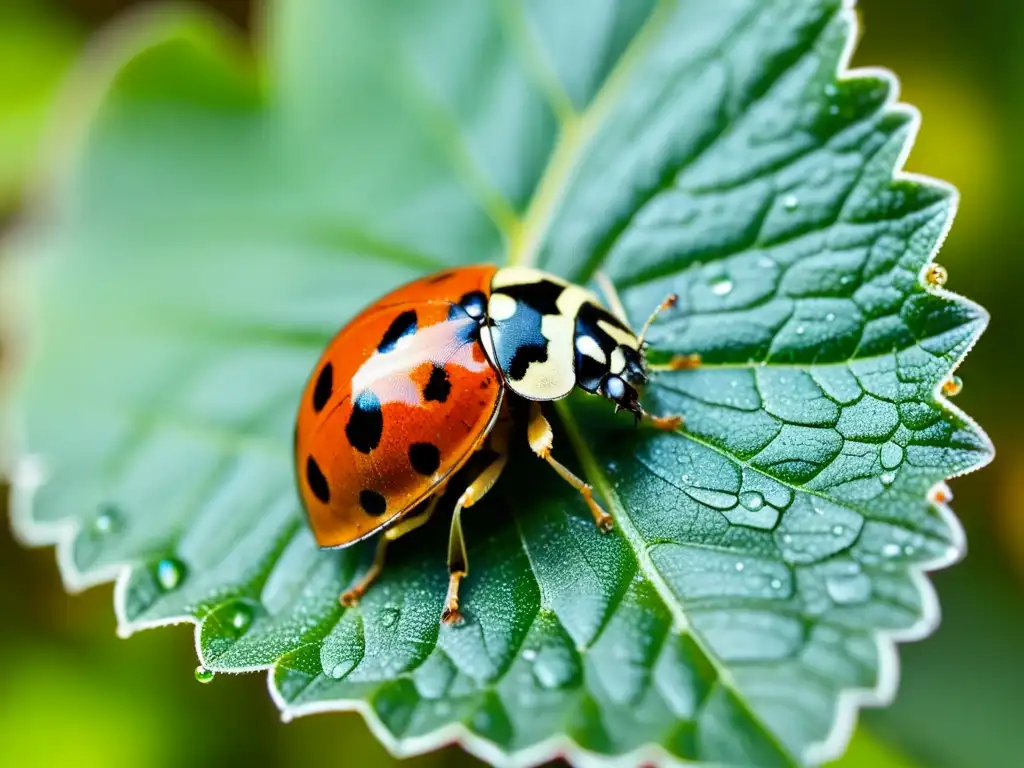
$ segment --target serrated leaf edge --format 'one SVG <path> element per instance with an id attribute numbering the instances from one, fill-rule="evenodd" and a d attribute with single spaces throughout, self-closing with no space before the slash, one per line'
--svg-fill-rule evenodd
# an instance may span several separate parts
<path id="1" fill-rule="evenodd" d="M 639 765 L 667 767 L 687 764 L 657 745 L 648 745 L 619 756 L 605 756 L 585 750 L 563 734 L 510 754 L 456 722 L 424 737 L 397 739 L 389 732 L 368 702 L 360 699 L 323 702 L 290 707 L 273 684 L 276 664 L 233 669 L 223 674 L 268 671 L 267 688 L 284 722 L 309 714 L 332 712 L 359 712 L 372 733 L 394 757 L 403 758 L 430 752 L 454 743 L 493 765 L 527 768 L 561 757 L 582 768 L 622 768 Z M 55 546 L 59 571 L 67 592 L 74 594 L 93 586 L 113 581 L 117 634 L 124 639 L 141 630 L 187 623 L 195 625 L 194 640 L 198 661 L 204 662 L 200 642 L 203 620 L 189 614 L 152 621 L 127 621 L 124 601 L 134 564 L 112 564 L 86 573 L 76 569 L 71 550 L 82 525 L 71 519 L 42 524 L 32 519 L 33 494 L 46 480 L 45 462 L 37 455 L 6 460 L 17 451 L 4 451 L 0 471 L 11 480 L 10 507 L 14 539 L 30 547 Z M 175 13 L 167 14 L 167 7 L 133 12 L 99 39 L 62 91 L 60 113 L 79 117 L 76 122 L 54 121 L 65 127 L 50 138 L 58 161 L 42 172 L 38 191 L 45 192 L 73 157 L 97 104 L 125 59 L 123 51 L 138 51 L 145 40 L 154 37 L 154 28 L 164 30 L 183 21 L 198 19 L 224 30 L 213 14 L 171 6 Z M 941 617 L 940 606 L 927 572 L 951 566 L 966 554 L 966 540 L 962 526 L 948 503 L 929 499 L 949 529 L 954 543 L 943 557 L 909 566 L 910 575 L 922 598 L 922 619 L 906 630 L 875 630 L 879 662 L 878 683 L 872 688 L 853 688 L 840 691 L 835 720 L 826 740 L 809 747 L 801 758 L 809 764 L 819 764 L 841 757 L 852 736 L 860 707 L 884 707 L 892 702 L 900 682 L 897 644 L 922 639 L 936 629 Z M 921 272 L 934 261 L 952 225 L 959 202 L 959 192 L 949 183 L 903 170 L 921 123 L 920 113 L 911 105 L 898 103 L 899 77 L 882 67 L 849 68 L 858 39 L 860 23 L 854 9 L 857 0 L 844 0 L 840 13 L 846 15 L 850 30 L 835 73 L 838 81 L 865 77 L 885 80 L 891 87 L 886 109 L 910 115 L 906 137 L 894 167 L 892 180 L 940 188 L 950 193 L 950 212 Z M 941 381 L 935 386 L 934 401 L 970 426 L 986 444 L 987 454 L 981 462 L 946 479 L 961 476 L 986 466 L 995 456 L 995 447 L 978 423 L 943 395 Z M 947 374 L 956 371 L 988 325 L 989 315 L 983 307 L 943 287 L 932 287 L 931 293 L 975 310 L 983 322 Z M 4 447 L 23 444 L 8 424 Z M 29 192 L 34 206 L 46 210 L 45 195 Z M 541 211 L 530 217 L 546 224 L 552 211 Z M 3 239 L 6 246 L 20 237 L 17 228 Z M 122 52 L 113 56 L 95 56 L 102 49 Z M 556 205 L 561 195 L 553 195 L 549 204 Z M 543 186 L 547 171 L 537 184 Z M 660 594 L 664 587 L 654 582 Z"/>

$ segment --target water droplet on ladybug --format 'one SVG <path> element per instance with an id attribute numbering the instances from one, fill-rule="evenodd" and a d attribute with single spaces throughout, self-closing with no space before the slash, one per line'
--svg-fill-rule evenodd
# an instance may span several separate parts
<path id="1" fill-rule="evenodd" d="M 948 279 L 948 271 L 943 267 L 935 262 L 927 267 L 924 275 L 926 283 L 931 286 L 938 287 L 944 286 Z"/>
<path id="2" fill-rule="evenodd" d="M 215 674 L 211 669 L 203 665 L 198 665 L 194 671 L 194 676 L 196 681 L 203 684 L 207 684 L 213 681 Z"/>
<path id="3" fill-rule="evenodd" d="M 953 397 L 959 394 L 963 388 L 963 381 L 959 376 L 953 375 L 944 381 L 942 388 L 943 394 L 949 397 Z"/>

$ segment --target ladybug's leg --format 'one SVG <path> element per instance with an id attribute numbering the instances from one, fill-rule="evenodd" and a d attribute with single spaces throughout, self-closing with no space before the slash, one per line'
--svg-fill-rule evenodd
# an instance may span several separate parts
<path id="1" fill-rule="evenodd" d="M 528 430 L 529 445 L 537 456 L 543 459 L 566 481 L 582 495 L 593 516 L 598 527 L 603 532 L 609 532 L 613 526 L 613 518 L 594 500 L 592 486 L 584 482 L 553 457 L 550 452 L 553 444 L 553 431 L 538 402 L 532 402 Z"/>
<path id="2" fill-rule="evenodd" d="M 444 491 L 441 489 L 430 498 L 421 512 L 417 512 L 389 528 L 380 535 L 374 560 L 367 572 L 359 582 L 340 596 L 339 601 L 344 607 L 351 607 L 357 604 L 360 599 L 379 576 L 383 570 L 388 545 L 399 538 L 425 524 L 431 517 Z"/>
<path id="3" fill-rule="evenodd" d="M 701 358 L 699 354 L 691 354 L 685 355 L 679 354 L 671 358 L 668 362 L 659 364 L 648 364 L 648 370 L 657 371 L 670 371 L 691 370 L 700 367 L 701 363 Z"/>
<path id="4" fill-rule="evenodd" d="M 509 425 L 507 419 L 500 419 L 494 426 L 488 440 L 488 448 L 497 455 L 466 489 L 456 503 L 452 518 L 448 551 L 449 584 L 444 608 L 441 615 L 441 621 L 448 624 L 457 624 L 462 622 L 464 617 L 459 610 L 459 599 L 458 595 L 461 582 L 468 572 L 468 561 L 461 523 L 461 514 L 464 509 L 470 507 L 481 499 L 493 486 L 499 478 L 507 461 Z"/>

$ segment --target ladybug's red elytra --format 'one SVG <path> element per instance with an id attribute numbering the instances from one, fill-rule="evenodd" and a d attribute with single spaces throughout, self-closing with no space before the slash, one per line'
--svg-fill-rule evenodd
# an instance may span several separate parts
<path id="1" fill-rule="evenodd" d="M 426 523 L 444 492 L 448 479 L 482 448 L 494 456 L 456 501 L 450 531 L 448 592 L 441 619 L 449 624 L 461 621 L 458 592 L 468 567 L 461 525 L 461 511 L 479 501 L 497 481 L 507 460 L 512 401 L 528 402 L 530 448 L 581 494 L 601 531 L 611 530 L 612 519 L 593 497 L 592 488 L 551 456 L 553 433 L 539 403 L 564 398 L 576 387 L 603 397 L 660 428 L 677 429 L 681 418 L 651 416 L 639 405 L 637 389 L 647 383 L 644 334 L 659 311 L 675 303 L 671 296 L 655 310 L 638 336 L 629 326 L 610 282 L 604 285 L 613 313 L 591 291 L 532 268 L 483 265 L 457 268 L 421 278 L 382 297 L 350 321 L 329 343 L 304 390 L 298 414 L 294 450 L 300 495 L 317 542 L 321 548 L 342 548 L 382 531 L 375 562 L 359 583 L 341 596 L 341 603 L 353 606 L 382 571 L 387 544 Z"/>

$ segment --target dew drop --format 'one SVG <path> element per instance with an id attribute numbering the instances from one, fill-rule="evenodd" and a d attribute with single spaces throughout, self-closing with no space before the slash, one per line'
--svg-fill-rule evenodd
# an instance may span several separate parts
<path id="1" fill-rule="evenodd" d="M 784 207 L 787 211 L 792 211 L 796 209 L 799 205 L 799 201 L 796 195 L 790 194 L 784 197 L 782 202 Z"/>
<path id="2" fill-rule="evenodd" d="M 832 323 L 836 318 L 836 317 L 835 313 L 831 312 L 830 312 L 826 314 L 825 318 L 826 322 Z"/>
<path id="3" fill-rule="evenodd" d="M 398 622 L 400 615 L 400 610 L 393 608 L 387 608 L 382 611 L 380 618 L 381 624 L 386 628 L 394 627 Z"/>
<path id="4" fill-rule="evenodd" d="M 832 115 L 838 115 L 840 110 L 838 105 L 833 104 L 829 106 L 829 113 Z"/>
<path id="5" fill-rule="evenodd" d="M 213 681 L 215 674 L 211 669 L 203 665 L 198 665 L 194 671 L 194 676 L 197 682 L 204 684 L 207 684 Z"/>
<path id="6" fill-rule="evenodd" d="M 896 475 L 892 472 L 884 472 L 880 477 L 882 484 L 887 487 L 892 485 L 895 480 Z"/>
<path id="7" fill-rule="evenodd" d="M 793 540 L 793 539 L 792 535 L 787 533 L 783 535 L 782 540 L 783 538 L 783 543 L 788 545 L 792 544 Z"/>
<path id="8" fill-rule="evenodd" d="M 346 676 L 356 665 L 356 659 L 346 658 L 340 661 L 333 666 L 330 671 L 330 677 L 336 680 L 339 680 Z"/>
<path id="9" fill-rule="evenodd" d="M 949 397 L 954 397 L 962 391 L 963 387 L 963 381 L 959 376 L 953 375 L 945 380 L 942 386 L 942 390 L 943 394 Z"/>
<path id="10" fill-rule="evenodd" d="M 825 85 L 824 90 L 825 95 L 829 97 L 835 96 L 839 92 L 835 84 L 830 83 Z"/>
<path id="11" fill-rule="evenodd" d="M 902 447 L 895 443 L 891 442 L 884 443 L 880 450 L 880 461 L 883 468 L 887 470 L 894 470 L 902 464 L 904 457 L 904 453 Z"/>
<path id="12" fill-rule="evenodd" d="M 806 331 L 805 327 L 801 325 L 797 327 L 795 331 L 797 335 L 803 335 Z"/>
<path id="13" fill-rule="evenodd" d="M 721 278 L 711 282 L 711 290 L 715 295 L 722 296 L 728 295 L 733 290 L 734 286 L 733 282 L 726 278 Z"/>
<path id="14" fill-rule="evenodd" d="M 742 493 L 739 498 L 743 507 L 750 511 L 756 511 L 761 509 L 764 505 L 765 501 L 763 496 L 760 492 L 753 491 Z"/>
<path id="15" fill-rule="evenodd" d="M 781 580 L 777 579 L 778 578 L 774 578 L 770 581 L 770 585 L 773 589 L 777 590 L 781 589 L 783 585 Z"/>
<path id="16" fill-rule="evenodd" d="M 122 531 L 125 524 L 124 516 L 118 508 L 112 505 L 104 505 L 95 519 L 93 520 L 92 527 L 94 533 L 99 536 L 106 536 Z"/>
<path id="17" fill-rule="evenodd" d="M 772 258 L 765 256 L 761 256 L 757 261 L 757 266 L 763 269 L 771 268 L 775 266 L 775 262 Z"/>
<path id="18" fill-rule="evenodd" d="M 926 283 L 931 286 L 938 287 L 944 286 L 948 279 L 948 271 L 943 267 L 935 262 L 927 267 L 924 276 Z"/>
<path id="19" fill-rule="evenodd" d="M 832 531 L 833 535 L 838 536 L 842 536 L 845 531 L 845 526 L 837 524 L 833 526 Z"/>
<path id="20" fill-rule="evenodd" d="M 869 578 L 863 574 L 835 577 L 826 579 L 825 586 L 830 598 L 837 604 L 850 604 L 863 603 L 869 598 L 871 590 L 871 583 Z"/>
<path id="21" fill-rule="evenodd" d="M 577 671 L 568 653 L 564 649 L 548 647 L 542 650 L 537 658 L 532 670 L 534 678 L 540 687 L 549 690 L 554 690 L 568 685 L 576 677 Z"/>
<path id="22" fill-rule="evenodd" d="M 527 649 L 523 651 L 523 658 L 528 661 L 534 661 L 537 657 L 537 651 L 534 649 Z"/>
<path id="23" fill-rule="evenodd" d="M 740 561 L 735 564 L 735 569 L 738 573 L 744 570 L 744 563 Z"/>
<path id="24" fill-rule="evenodd" d="M 907 556 L 911 556 L 915 553 L 916 549 L 912 544 L 908 544 L 903 547 L 903 554 Z"/>
<path id="25" fill-rule="evenodd" d="M 253 619 L 253 610 L 243 602 L 231 607 L 228 619 L 231 628 L 239 634 L 243 634 L 247 631 L 251 624 Z"/>
<path id="26" fill-rule="evenodd" d="M 170 591 L 175 589 L 180 585 L 184 578 L 186 573 L 186 568 L 183 562 L 175 558 L 163 558 L 156 564 L 155 575 L 158 584 L 165 591 Z"/>
<path id="27" fill-rule="evenodd" d="M 900 545 L 893 543 L 889 543 L 884 545 L 882 549 L 882 554 L 887 557 L 895 557 L 900 554 L 901 550 Z"/>

